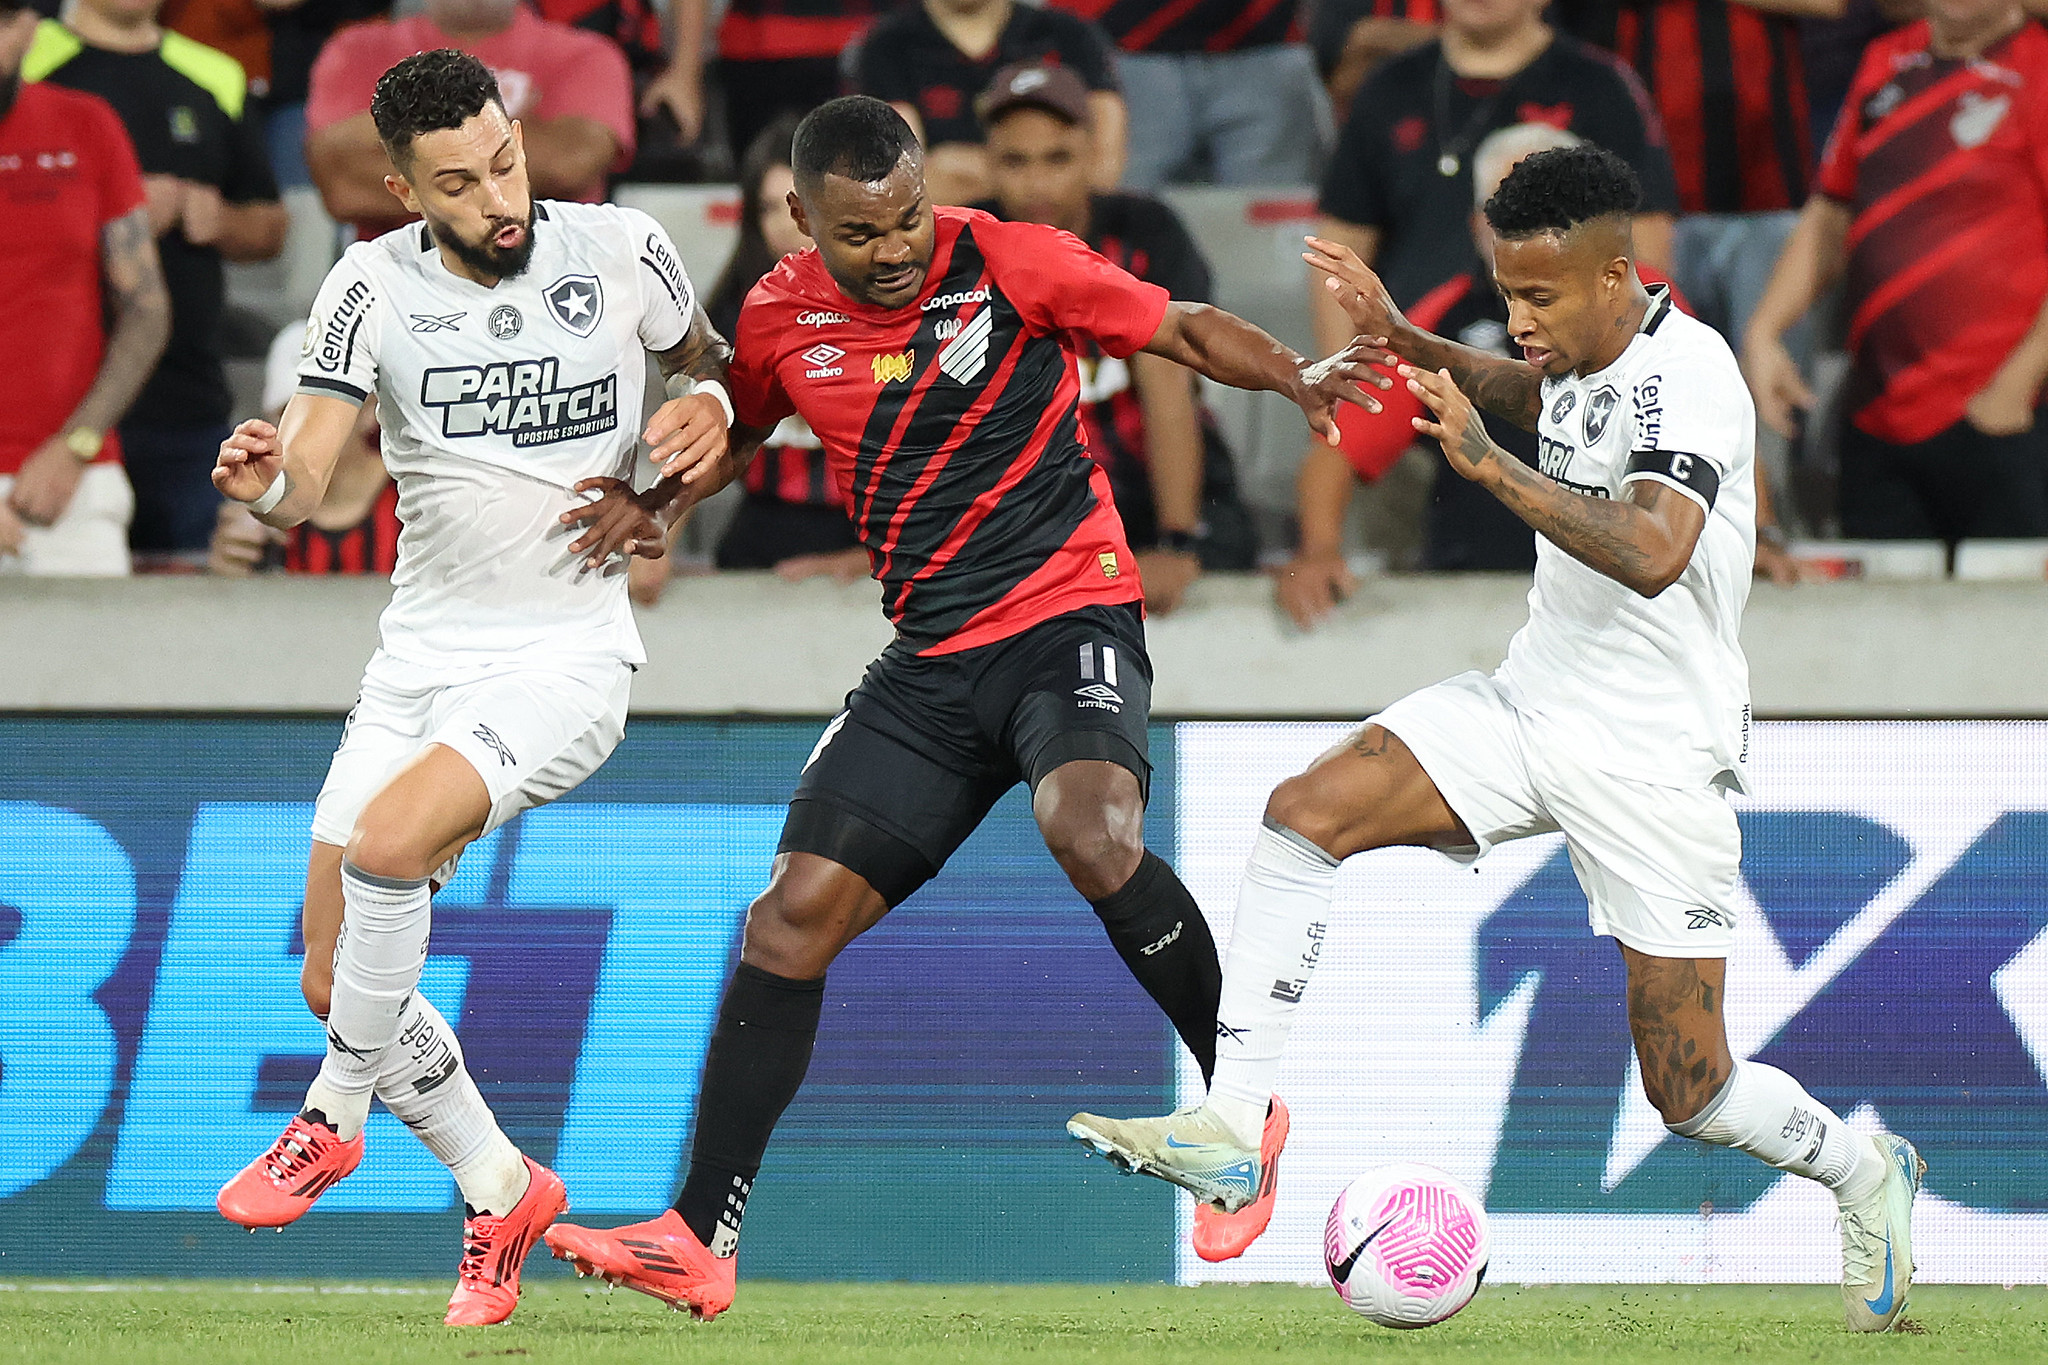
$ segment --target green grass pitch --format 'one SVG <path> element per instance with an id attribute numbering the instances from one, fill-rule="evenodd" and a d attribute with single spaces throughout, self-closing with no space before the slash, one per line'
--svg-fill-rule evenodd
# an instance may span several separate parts
<path id="1" fill-rule="evenodd" d="M 1925 1287 L 1914 1290 L 1911 1331 L 1882 1338 L 1852 1338 L 1841 1330 L 1836 1290 L 1830 1287 L 1491 1287 L 1450 1323 L 1419 1332 L 1383 1331 L 1348 1312 L 1326 1289 L 1295 1287 L 816 1285 L 744 1282 L 735 1309 L 713 1324 L 697 1324 L 629 1291 L 605 1293 L 550 1279 L 531 1284 L 515 1320 L 500 1328 L 452 1330 L 439 1326 L 446 1285 L 250 1285 L 165 1281 L 107 1286 L 65 1283 L 0 1285 L 0 1362 L 234 1365 L 373 1365 L 497 1360 L 515 1365 L 635 1365 L 639 1362 L 759 1362 L 780 1365 L 850 1362 L 1154 1362 L 1193 1365 L 1246 1361 L 1325 1362 L 1543 1361 L 1654 1362 L 2048 1362 L 2048 1289 Z"/>

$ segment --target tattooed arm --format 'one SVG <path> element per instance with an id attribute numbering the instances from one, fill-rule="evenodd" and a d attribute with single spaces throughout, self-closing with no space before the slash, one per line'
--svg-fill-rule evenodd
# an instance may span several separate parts
<path id="1" fill-rule="evenodd" d="M 730 398 L 723 401 L 702 386 L 714 385 L 729 396 L 728 375 L 734 349 L 714 327 L 701 307 L 696 307 L 683 338 L 672 348 L 655 354 L 669 398 L 650 419 L 642 438 L 650 445 L 649 458 L 665 476 L 678 475 L 686 485 L 699 481 L 729 454 Z"/>
<path id="2" fill-rule="evenodd" d="M 170 333 L 170 307 L 145 207 L 105 224 L 100 237 L 101 271 L 113 324 L 93 383 L 59 430 L 24 461 L 9 501 L 14 512 L 31 525 L 52 524 L 67 509 L 83 470 L 79 460 L 65 444 L 66 435 L 81 428 L 103 433 L 118 423 L 152 375 Z"/>
<path id="3" fill-rule="evenodd" d="M 1526 363 L 1497 356 L 1441 338 L 1412 324 L 1395 306 L 1379 278 L 1349 247 L 1312 236 L 1303 258 L 1326 275 L 1325 286 L 1365 340 L 1384 339 L 1385 347 L 1401 359 L 1428 371 L 1447 370 L 1458 387 L 1479 407 L 1524 429 L 1536 431 L 1541 408 L 1541 372 Z"/>
<path id="4" fill-rule="evenodd" d="M 1430 409 L 1435 419 L 1413 418 L 1417 431 L 1440 441 L 1453 471 L 1483 486 L 1526 523 L 1580 562 L 1646 597 L 1656 597 L 1683 574 L 1705 523 L 1705 513 L 1696 502 L 1664 484 L 1645 479 L 1627 484 L 1619 500 L 1576 493 L 1505 452 L 1490 440 L 1476 411 L 1449 374 L 1403 365 L 1400 371 L 1412 390 Z"/>

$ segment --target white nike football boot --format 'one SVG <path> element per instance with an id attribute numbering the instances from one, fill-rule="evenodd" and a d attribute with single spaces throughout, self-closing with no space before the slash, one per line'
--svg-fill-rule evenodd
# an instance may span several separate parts
<path id="1" fill-rule="evenodd" d="M 1848 1329 L 1857 1332 L 1884 1332 L 1892 1329 L 1905 1307 L 1914 1271 L 1911 1249 L 1911 1213 L 1926 1167 L 1913 1145 L 1903 1138 L 1884 1133 L 1872 1139 L 1887 1163 L 1887 1180 L 1870 1198 L 1840 1208 L 1843 1254 L 1842 1292 Z"/>
<path id="2" fill-rule="evenodd" d="M 1217 1204 L 1224 1213 L 1234 1213 L 1256 1199 L 1260 1185 L 1260 1151 L 1241 1146 L 1221 1121 L 1200 1107 L 1164 1116 L 1118 1120 L 1086 1113 L 1076 1114 L 1067 1125 L 1069 1135 L 1126 1172 L 1149 1175 L 1187 1189 L 1200 1201 Z"/>

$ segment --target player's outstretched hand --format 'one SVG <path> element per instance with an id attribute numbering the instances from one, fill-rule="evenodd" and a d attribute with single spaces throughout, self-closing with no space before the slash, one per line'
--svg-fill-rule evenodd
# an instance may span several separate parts
<path id="1" fill-rule="evenodd" d="M 571 554 L 587 554 L 586 568 L 601 568 L 615 555 L 659 558 L 667 552 L 666 531 L 659 514 L 675 498 L 674 482 L 665 481 L 637 494 L 627 482 L 611 477 L 592 477 L 573 485 L 574 493 L 599 495 L 560 516 L 563 525 L 586 527 L 584 533 L 568 547 Z"/>
<path id="2" fill-rule="evenodd" d="M 1407 322 L 1376 273 L 1348 246 L 1314 236 L 1304 238 L 1309 248 L 1302 258 L 1325 277 L 1322 283 L 1362 337 L 1395 337 Z"/>
<path id="3" fill-rule="evenodd" d="M 729 436 L 725 409 L 711 393 L 695 393 L 667 401 L 652 415 L 642 437 L 651 446 L 649 457 L 665 478 L 679 476 L 686 485 L 712 473 L 728 448 Z"/>
<path id="4" fill-rule="evenodd" d="M 1398 370 L 1411 392 L 1423 402 L 1434 418 L 1418 416 L 1411 420 L 1416 431 L 1439 441 L 1453 470 L 1467 480 L 1478 480 L 1496 448 L 1487 434 L 1479 414 L 1445 369 L 1433 372 L 1403 363 Z"/>
<path id="5" fill-rule="evenodd" d="M 1382 403 L 1367 389 L 1386 390 L 1392 388 L 1392 380 L 1371 366 L 1390 363 L 1394 358 L 1386 351 L 1380 339 L 1358 339 L 1329 357 L 1302 365 L 1298 375 L 1298 390 L 1293 396 L 1314 431 L 1329 445 L 1336 448 L 1341 441 L 1334 413 L 1338 402 L 1349 402 L 1374 414 L 1383 411 Z"/>
<path id="6" fill-rule="evenodd" d="M 283 468 L 283 456 L 278 443 L 277 427 L 260 419 L 249 419 L 238 425 L 220 447 L 216 466 L 211 475 L 214 486 L 225 497 L 243 503 L 255 502 L 267 492 Z"/>

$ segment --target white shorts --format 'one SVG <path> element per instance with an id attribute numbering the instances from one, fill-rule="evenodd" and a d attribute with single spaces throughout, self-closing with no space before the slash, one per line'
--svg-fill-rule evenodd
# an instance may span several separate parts
<path id="1" fill-rule="evenodd" d="M 561 797 L 598 770 L 622 738 L 633 669 L 615 660 L 562 671 L 516 666 L 458 683 L 430 681 L 381 651 L 374 655 L 316 803 L 311 832 L 315 841 L 345 847 L 362 810 L 399 768 L 430 744 L 442 744 L 462 755 L 482 777 L 492 803 L 483 833 L 502 826 L 521 812 Z M 452 859 L 433 879 L 444 885 L 456 869 Z"/>
<path id="2" fill-rule="evenodd" d="M 21 574 L 33 576 L 127 576 L 130 572 L 128 532 L 134 509 L 133 490 L 122 465 L 108 461 L 85 467 L 69 504 L 56 521 L 48 527 L 25 526 L 20 554 L 0 554 L 0 574 Z M 0 475 L 0 502 L 11 494 L 16 479 L 11 475 Z"/>
<path id="3" fill-rule="evenodd" d="M 1573 869 L 1588 898 L 1591 928 L 1647 955 L 1677 958 L 1725 958 L 1733 938 L 1735 892 L 1741 852 L 1740 827 L 1721 787 L 1668 787 L 1617 776 L 1586 763 L 1576 745 L 1514 708 L 1492 676 L 1470 671 L 1404 698 L 1370 719 L 1403 740 L 1477 843 L 1438 851 L 1462 863 L 1474 862 L 1497 844 L 1544 833 L 1563 832 Z"/>

